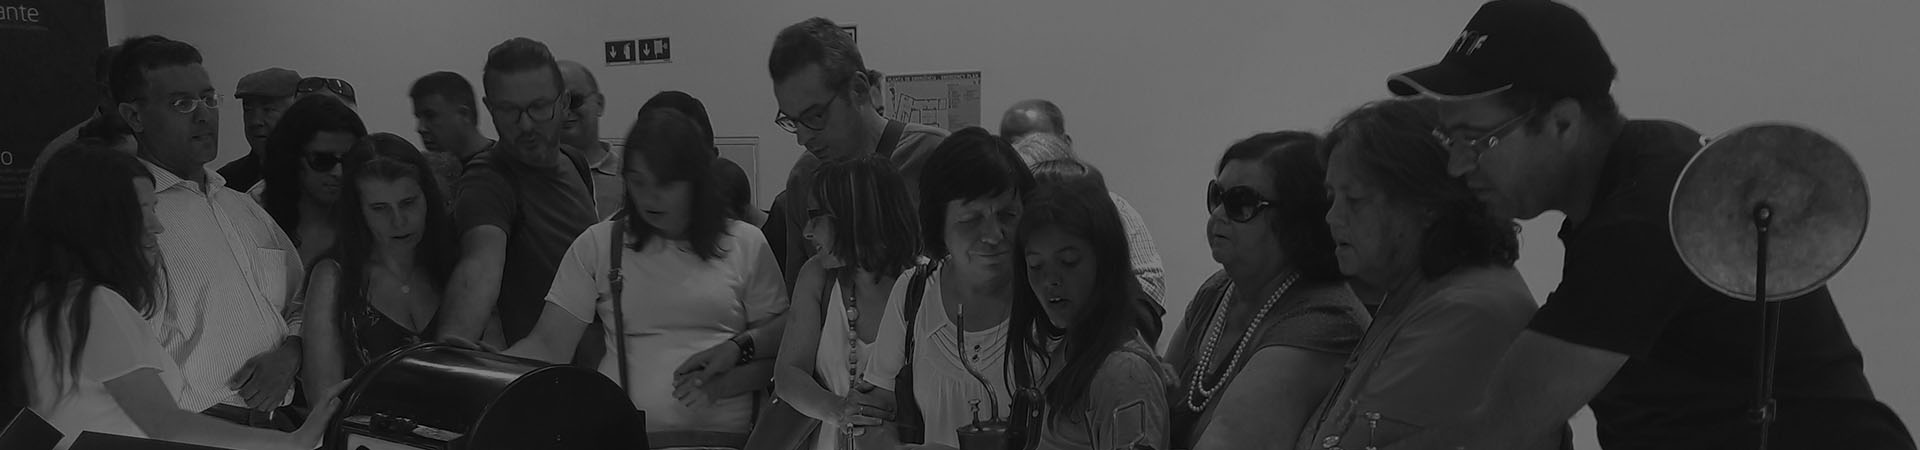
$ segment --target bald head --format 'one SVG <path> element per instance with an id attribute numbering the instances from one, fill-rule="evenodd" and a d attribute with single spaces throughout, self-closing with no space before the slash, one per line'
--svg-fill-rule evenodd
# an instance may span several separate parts
<path id="1" fill-rule="evenodd" d="M 1040 99 L 1031 99 L 1017 102 L 1004 113 L 999 130 L 1000 136 L 1011 143 L 1030 133 L 1045 133 L 1059 135 L 1070 142 L 1064 124 L 1064 115 L 1058 106 L 1048 100 Z"/>
<path id="2" fill-rule="evenodd" d="M 563 87 L 572 96 L 566 122 L 562 123 L 562 142 L 574 148 L 592 151 L 599 149 L 599 120 L 604 110 L 604 98 L 600 92 L 597 81 L 589 69 L 578 61 L 562 60 L 557 62 L 558 69 L 561 75 Z"/>

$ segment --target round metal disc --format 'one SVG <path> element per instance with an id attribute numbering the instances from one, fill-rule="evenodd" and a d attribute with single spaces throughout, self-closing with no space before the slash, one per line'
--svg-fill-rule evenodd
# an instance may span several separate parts
<path id="1" fill-rule="evenodd" d="M 1708 285 L 1729 296 L 1754 301 L 1758 248 L 1755 212 L 1764 205 L 1771 211 L 1768 252 L 1766 302 L 1795 298 L 1820 287 L 1849 261 L 1862 241 L 1868 222 L 1869 199 L 1864 177 L 1852 158 L 1834 141 L 1805 127 L 1779 123 L 1761 123 L 1738 128 L 1714 139 L 1693 157 L 1676 183 L 1670 204 L 1670 231 L 1679 254 L 1691 271 Z"/>

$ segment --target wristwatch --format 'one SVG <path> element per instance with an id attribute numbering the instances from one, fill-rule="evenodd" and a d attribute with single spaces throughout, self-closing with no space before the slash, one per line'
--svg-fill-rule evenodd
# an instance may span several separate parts
<path id="1" fill-rule="evenodd" d="M 729 341 L 734 343 L 740 350 L 740 355 L 737 364 L 748 364 L 755 360 L 755 348 L 753 339 L 751 335 L 746 333 L 741 333 L 729 339 Z"/>

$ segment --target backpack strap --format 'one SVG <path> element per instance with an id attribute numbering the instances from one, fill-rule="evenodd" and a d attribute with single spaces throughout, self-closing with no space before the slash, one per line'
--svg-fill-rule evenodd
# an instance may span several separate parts
<path id="1" fill-rule="evenodd" d="M 898 120 L 888 119 L 888 123 L 882 133 L 875 152 L 878 154 L 891 157 L 892 154 L 898 146 L 900 140 L 903 135 L 906 123 Z"/>

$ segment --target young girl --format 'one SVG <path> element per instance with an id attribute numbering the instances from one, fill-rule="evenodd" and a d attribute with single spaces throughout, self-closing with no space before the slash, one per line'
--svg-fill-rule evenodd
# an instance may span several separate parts
<path id="1" fill-rule="evenodd" d="M 892 417 L 884 412 L 891 400 L 872 397 L 873 387 L 863 379 L 889 296 L 900 274 L 915 264 L 919 252 L 917 220 L 911 215 L 896 212 L 913 210 L 901 178 L 887 159 L 878 156 L 829 162 L 817 169 L 808 199 L 808 221 L 803 235 L 818 249 L 801 269 L 775 376 L 776 394 L 803 414 L 821 420 L 822 426 L 812 448 L 819 450 L 845 449 L 841 444 L 855 437 L 855 427 L 873 427 Z M 861 437 L 874 429 L 858 430 Z"/>
<path id="2" fill-rule="evenodd" d="M 1023 285 L 1012 312 L 1017 338 L 1009 344 L 1009 352 L 1022 360 L 1043 360 L 1044 374 L 1038 381 L 1044 406 L 1034 438 L 1040 449 L 1168 448 L 1168 410 L 1165 391 L 1172 378 L 1137 327 L 1141 310 L 1133 307 L 1143 294 L 1132 274 L 1126 232 L 1105 187 L 1088 179 L 1042 183 L 1028 199 L 1026 213 L 1019 226 L 1019 252 L 1024 259 Z"/>
<path id="3" fill-rule="evenodd" d="M 177 407 L 172 394 L 181 388 L 180 368 L 155 338 L 153 318 L 165 310 L 155 285 L 156 235 L 164 231 L 153 211 L 155 203 L 153 175 L 137 160 L 96 140 L 83 140 L 67 147 L 47 162 L 0 274 L 0 368 L 0 406 L 28 406 L 66 435 L 57 448 L 65 449 L 83 432 L 89 431 L 231 448 L 310 449 L 319 444 L 326 420 L 307 421 L 295 434 L 248 428 Z M 331 389 L 312 417 L 330 417 L 337 406 Z"/>

